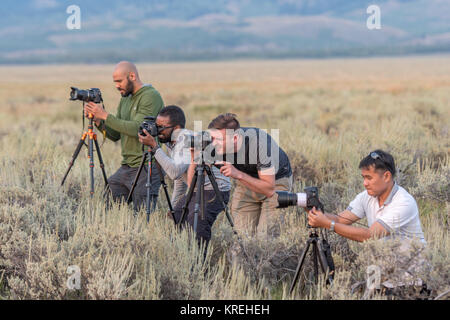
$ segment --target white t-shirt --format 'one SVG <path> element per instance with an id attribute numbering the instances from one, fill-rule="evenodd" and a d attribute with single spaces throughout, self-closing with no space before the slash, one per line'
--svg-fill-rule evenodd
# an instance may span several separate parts
<path id="1" fill-rule="evenodd" d="M 417 204 L 414 198 L 403 188 L 395 183 L 393 188 L 387 199 L 380 208 L 378 198 L 371 196 L 365 191 L 358 194 L 354 200 L 349 205 L 348 210 L 360 218 L 367 217 L 369 228 L 374 222 L 378 222 L 390 233 L 389 238 L 398 236 L 397 237 L 420 240 L 423 243 L 425 243 L 424 235 L 422 231 Z"/>

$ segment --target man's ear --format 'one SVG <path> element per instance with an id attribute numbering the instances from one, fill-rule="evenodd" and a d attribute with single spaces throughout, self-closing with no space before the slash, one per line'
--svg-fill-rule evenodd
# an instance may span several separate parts
<path id="1" fill-rule="evenodd" d="M 134 72 L 130 72 L 129 75 L 129 79 L 132 81 L 136 81 L 136 76 Z"/>
<path id="2" fill-rule="evenodd" d="M 392 175 L 390 171 L 388 170 L 384 172 L 383 177 L 384 181 L 387 182 L 392 178 Z"/>

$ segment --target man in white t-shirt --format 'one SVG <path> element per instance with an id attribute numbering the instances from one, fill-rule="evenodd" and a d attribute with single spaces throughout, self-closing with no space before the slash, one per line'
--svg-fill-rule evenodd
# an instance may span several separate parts
<path id="1" fill-rule="evenodd" d="M 421 226 L 417 204 L 413 197 L 403 188 L 395 183 L 394 179 L 396 171 L 393 156 L 381 150 L 375 150 L 363 159 L 359 165 L 364 182 L 365 191 L 358 194 L 345 211 L 337 215 L 331 214 L 325 214 L 314 208 L 308 212 L 308 223 L 313 227 L 327 228 L 348 239 L 362 242 L 370 238 L 389 238 L 414 239 L 425 243 L 424 237 Z M 351 224 L 366 216 L 369 228 L 351 226 Z"/>

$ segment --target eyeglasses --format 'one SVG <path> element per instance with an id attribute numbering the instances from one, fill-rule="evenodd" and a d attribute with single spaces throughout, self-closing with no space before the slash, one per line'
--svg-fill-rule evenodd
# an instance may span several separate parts
<path id="1" fill-rule="evenodd" d="M 172 126 L 162 127 L 157 125 L 158 133 L 160 133 L 166 129 L 175 127 L 176 126 Z"/>

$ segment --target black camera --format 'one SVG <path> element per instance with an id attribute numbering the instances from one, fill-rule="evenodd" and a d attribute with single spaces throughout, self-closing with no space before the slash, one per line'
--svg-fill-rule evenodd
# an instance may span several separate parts
<path id="1" fill-rule="evenodd" d="M 314 207 L 320 211 L 324 212 L 324 208 L 322 203 L 320 202 L 318 194 L 319 194 L 317 187 L 307 187 L 304 189 L 305 193 L 292 193 L 285 191 L 276 191 L 278 195 L 278 208 L 285 208 L 289 206 L 298 206 L 306 208 L 310 210 Z"/>
<path id="2" fill-rule="evenodd" d="M 156 117 L 150 116 L 148 116 L 144 118 L 144 121 L 140 126 L 138 130 L 139 134 L 145 136 L 146 136 L 145 132 L 143 130 L 145 129 L 151 136 L 156 137 L 158 134 L 158 129 L 156 123 Z"/>
<path id="3" fill-rule="evenodd" d="M 92 88 L 87 90 L 81 90 L 75 87 L 71 87 L 70 98 L 70 100 L 80 100 L 85 102 L 89 102 L 100 103 L 103 101 L 100 89 L 96 88 Z"/>
<path id="4" fill-rule="evenodd" d="M 184 147 L 188 148 L 192 148 L 203 151 L 212 143 L 212 138 L 209 132 L 207 131 L 203 131 L 193 135 L 187 136 Z"/>

